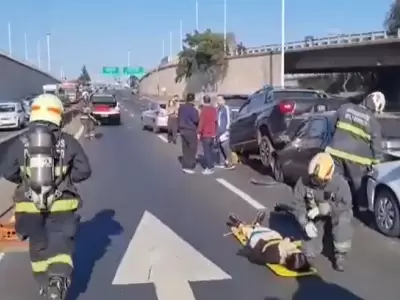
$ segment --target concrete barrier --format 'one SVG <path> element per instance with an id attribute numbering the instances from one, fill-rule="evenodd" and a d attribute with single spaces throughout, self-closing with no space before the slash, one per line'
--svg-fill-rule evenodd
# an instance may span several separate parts
<path id="1" fill-rule="evenodd" d="M 43 71 L 32 65 L 27 62 L 20 61 L 7 55 L 6 53 L 0 51 L 0 101 L 21 99 L 30 94 L 37 93 L 41 93 L 43 85 L 60 83 L 60 80 L 54 76 Z"/>

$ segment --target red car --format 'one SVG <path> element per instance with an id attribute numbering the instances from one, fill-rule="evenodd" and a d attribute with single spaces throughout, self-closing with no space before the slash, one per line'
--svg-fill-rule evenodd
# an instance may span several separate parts
<path id="1" fill-rule="evenodd" d="M 91 100 L 93 107 L 92 113 L 94 117 L 102 123 L 110 123 L 120 125 L 121 123 L 120 107 L 115 96 L 110 94 L 96 94 L 92 96 Z"/>

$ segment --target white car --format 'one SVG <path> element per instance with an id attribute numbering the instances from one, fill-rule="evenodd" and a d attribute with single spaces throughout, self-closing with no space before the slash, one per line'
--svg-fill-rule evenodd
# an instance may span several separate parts
<path id="1" fill-rule="evenodd" d="M 400 151 L 392 151 L 387 154 L 391 159 L 375 166 L 373 174 L 367 179 L 367 187 L 368 209 L 373 213 L 376 227 L 380 232 L 387 236 L 396 237 L 400 237 L 400 156 Z"/>
<path id="2" fill-rule="evenodd" d="M 153 132 L 157 133 L 162 129 L 166 129 L 168 124 L 168 117 L 166 109 L 166 103 L 156 102 L 150 102 L 148 108 L 144 111 L 142 112 L 141 117 L 142 128 L 145 130 L 150 128 Z"/>
<path id="3" fill-rule="evenodd" d="M 0 102 L 0 129 L 21 129 L 26 125 L 27 117 L 26 113 L 21 102 L 8 101 L 10 102 Z"/>

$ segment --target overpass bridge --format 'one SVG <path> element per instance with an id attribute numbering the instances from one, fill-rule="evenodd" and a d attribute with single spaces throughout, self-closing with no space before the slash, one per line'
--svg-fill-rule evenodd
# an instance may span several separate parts
<path id="1" fill-rule="evenodd" d="M 9 100 L 20 99 L 32 93 L 40 93 L 44 84 L 60 83 L 62 81 L 55 76 L 48 73 L 34 65 L 28 62 L 20 60 L 10 56 L 4 51 L 0 50 L 0 100 Z"/>
<path id="2" fill-rule="evenodd" d="M 332 36 L 288 43 L 285 46 L 285 74 L 308 73 L 354 72 L 364 70 L 381 69 L 400 66 L 400 33 L 394 36 L 388 36 L 384 30 L 366 33 Z M 220 76 L 220 80 L 215 83 L 219 92 L 242 93 L 250 93 L 262 86 L 268 84 L 275 85 L 279 84 L 281 68 L 280 58 L 281 52 L 281 45 L 269 45 L 247 49 L 243 51 L 233 51 L 228 58 L 228 66 L 226 74 Z M 175 72 L 177 61 L 157 67 L 141 79 L 140 88 L 142 93 L 155 94 L 163 86 L 168 94 L 180 94 L 184 92 L 200 92 L 206 81 L 202 74 L 196 74 L 186 81 L 175 83 Z M 294 78 L 286 78 L 293 82 Z"/>

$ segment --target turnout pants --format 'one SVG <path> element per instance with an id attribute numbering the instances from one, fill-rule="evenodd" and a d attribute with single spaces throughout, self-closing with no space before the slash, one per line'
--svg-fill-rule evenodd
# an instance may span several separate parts
<path id="1" fill-rule="evenodd" d="M 353 200 L 353 206 L 356 212 L 361 207 L 367 206 L 366 201 L 367 197 L 365 193 L 365 188 L 363 180 L 364 176 L 366 175 L 368 171 L 367 166 L 362 165 L 346 160 L 340 158 L 334 157 L 336 167 L 338 167 L 340 171 L 348 181 L 352 192 Z"/>
<path id="2" fill-rule="evenodd" d="M 79 217 L 75 214 L 74 210 L 50 212 L 43 213 L 39 212 L 23 212 L 17 208 L 22 203 L 17 203 L 15 216 L 16 220 L 15 227 L 17 232 L 21 237 L 29 239 L 29 252 L 33 274 L 40 286 L 47 286 L 50 277 L 55 276 L 70 278 L 73 268 L 73 262 L 72 257 L 74 250 L 76 233 L 79 222 Z M 62 200 L 64 204 L 70 200 Z M 59 201 L 58 199 L 53 206 Z"/>
<path id="3" fill-rule="evenodd" d="M 351 210 L 344 212 L 336 218 L 328 217 L 323 217 L 317 218 L 314 223 L 318 230 L 318 236 L 315 238 L 304 242 L 303 247 L 304 253 L 311 257 L 315 257 L 321 253 L 323 249 L 323 244 L 324 238 L 327 233 L 327 237 L 332 236 L 334 253 L 339 253 L 344 254 L 348 252 L 351 248 L 352 244 L 353 232 L 353 228 L 352 224 L 353 214 Z"/>
<path id="4" fill-rule="evenodd" d="M 95 126 L 94 121 L 89 118 L 83 118 L 82 117 L 81 122 L 84 127 L 84 135 L 87 135 L 85 136 L 92 134 L 94 132 Z"/>
<path id="5" fill-rule="evenodd" d="M 168 141 L 171 142 L 176 143 L 177 138 L 178 126 L 178 122 L 177 117 L 169 116 L 168 121 L 167 128 L 168 126 Z"/>
<path id="6" fill-rule="evenodd" d="M 193 130 L 182 130 L 180 131 L 182 146 L 182 167 L 185 169 L 194 169 L 196 165 L 196 158 L 198 145 L 197 132 Z"/>

